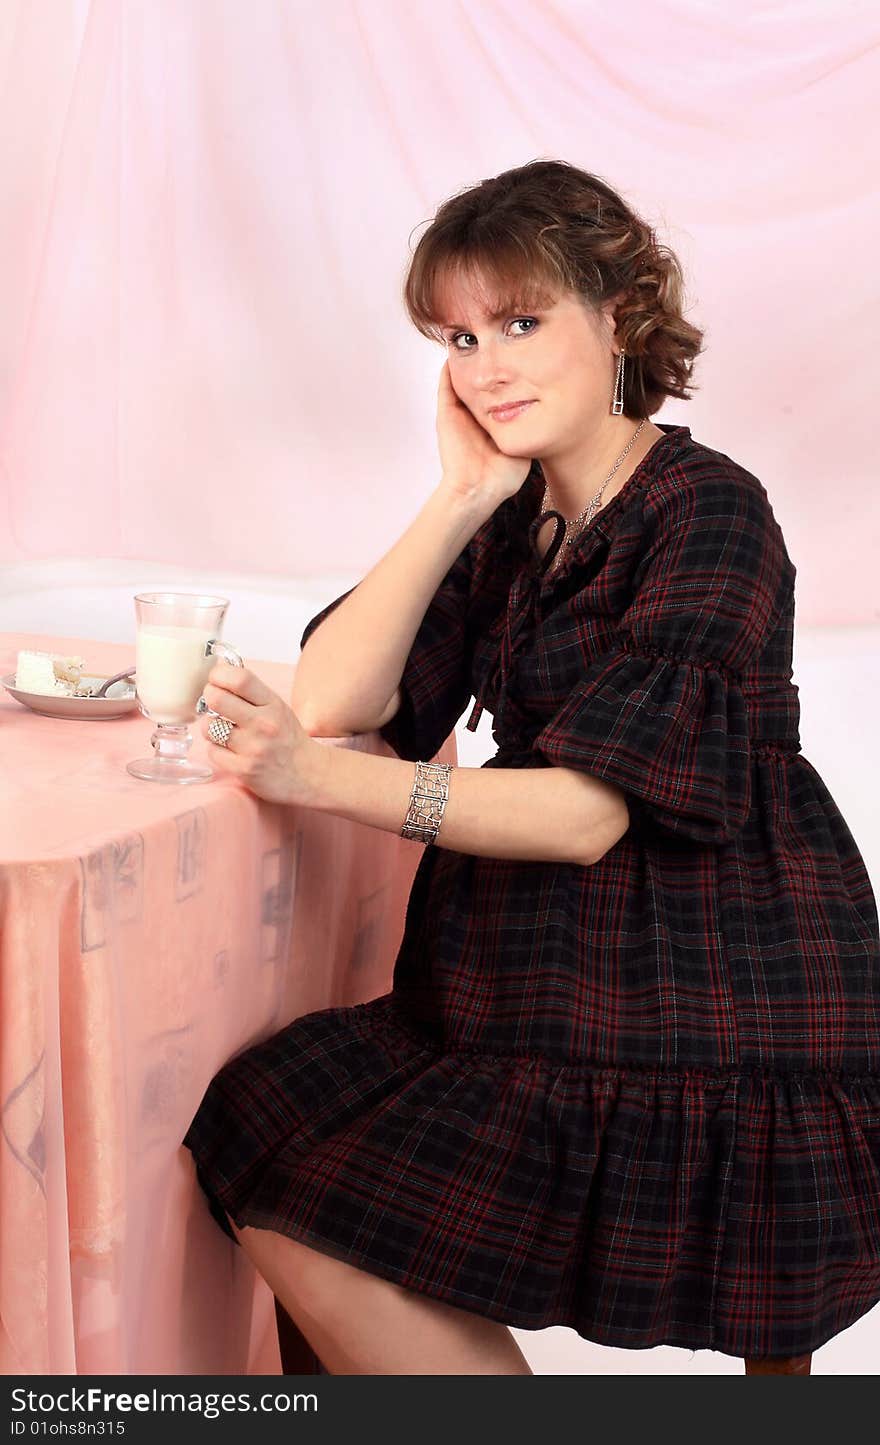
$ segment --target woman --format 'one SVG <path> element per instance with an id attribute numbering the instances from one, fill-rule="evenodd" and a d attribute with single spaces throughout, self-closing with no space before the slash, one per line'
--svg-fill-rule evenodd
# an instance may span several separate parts
<path id="1" fill-rule="evenodd" d="M 799 750 L 797 688 L 791 680 L 795 571 L 763 485 L 737 462 L 693 438 L 688 427 L 649 421 L 667 396 L 684 398 L 703 336 L 682 315 L 680 266 L 643 220 L 602 180 L 559 161 L 537 161 L 484 182 L 444 203 L 413 253 L 404 295 L 413 323 L 447 345 L 437 407 L 442 480 L 408 529 L 358 586 L 322 610 L 306 627 L 291 710 L 246 670 L 217 666 L 205 699 L 234 725 L 209 734 L 228 748 L 225 765 L 261 797 L 332 812 L 424 841 L 390 993 L 363 1005 L 317 1010 L 231 1060 L 212 1082 L 186 1138 L 218 1222 L 241 1243 L 332 1373 L 531 1373 L 508 1328 L 568 1325 L 589 1340 L 637 1349 L 666 1343 L 744 1356 L 747 1373 L 809 1373 L 811 1353 L 880 1299 L 880 941 L 875 900 L 859 851 L 825 784 Z M 480 770 L 429 765 L 472 696 L 492 713 L 498 751 Z M 309 736 L 378 729 L 398 759 L 324 748 Z"/>

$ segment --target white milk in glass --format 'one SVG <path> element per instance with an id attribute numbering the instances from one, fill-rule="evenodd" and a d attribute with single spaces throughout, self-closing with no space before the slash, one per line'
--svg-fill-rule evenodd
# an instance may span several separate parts
<path id="1" fill-rule="evenodd" d="M 208 629 L 175 625 L 146 624 L 138 627 L 136 633 L 136 691 L 153 722 L 171 725 L 184 725 L 194 719 L 196 703 L 203 692 L 210 672 L 218 660 L 214 655 L 205 656 L 205 646 L 214 634 Z"/>

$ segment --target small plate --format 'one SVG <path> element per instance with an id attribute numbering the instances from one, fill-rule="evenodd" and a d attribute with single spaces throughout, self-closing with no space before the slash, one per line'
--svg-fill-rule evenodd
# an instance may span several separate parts
<path id="1" fill-rule="evenodd" d="M 15 672 L 0 679 L 2 685 L 16 701 L 38 713 L 46 716 L 79 720 L 108 720 L 139 711 L 135 685 L 123 679 L 112 685 L 107 696 L 103 698 L 40 694 L 20 690 L 15 688 Z M 100 687 L 108 675 L 103 676 L 83 675 L 80 680 L 81 684 L 95 688 Z"/>

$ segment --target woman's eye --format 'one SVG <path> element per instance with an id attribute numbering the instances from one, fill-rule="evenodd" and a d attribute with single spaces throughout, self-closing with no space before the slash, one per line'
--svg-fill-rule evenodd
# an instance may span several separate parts
<path id="1" fill-rule="evenodd" d="M 472 333 L 457 332 L 449 340 L 448 344 L 453 350 L 466 351 L 474 348 L 468 346 L 459 346 L 458 341 L 463 338 L 475 339 Z M 512 319 L 510 325 L 515 326 L 525 324 L 529 326 L 529 331 L 514 333 L 521 336 L 529 335 L 537 324 L 537 318 L 525 317 Z"/>

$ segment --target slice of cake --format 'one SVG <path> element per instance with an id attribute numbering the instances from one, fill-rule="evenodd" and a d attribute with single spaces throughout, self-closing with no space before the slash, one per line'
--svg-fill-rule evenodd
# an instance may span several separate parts
<path id="1" fill-rule="evenodd" d="M 74 696 L 85 666 L 84 658 L 37 651 L 22 650 L 18 652 L 15 685 L 16 689 L 36 694 Z"/>

